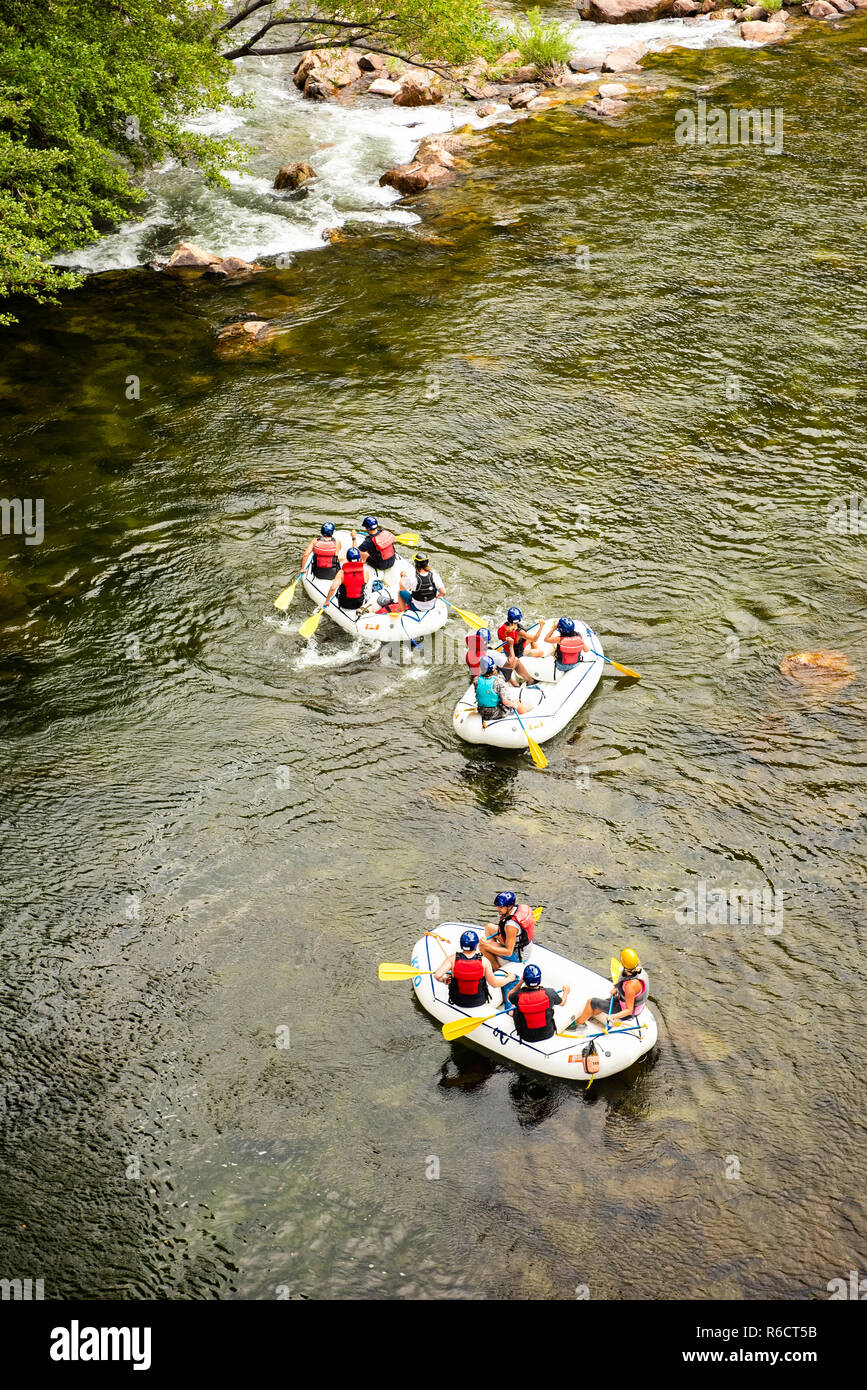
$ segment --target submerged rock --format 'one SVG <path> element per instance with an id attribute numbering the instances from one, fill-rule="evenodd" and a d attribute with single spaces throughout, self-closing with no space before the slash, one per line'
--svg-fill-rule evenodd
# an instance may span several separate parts
<path id="1" fill-rule="evenodd" d="M 813 651 L 801 651 L 787 655 L 780 663 L 779 670 L 786 676 L 793 680 L 812 685 L 845 684 L 852 680 L 856 674 L 847 655 L 840 651 L 832 649 Z"/>
<path id="2" fill-rule="evenodd" d="M 275 331 L 272 324 L 265 320 L 251 319 L 227 325 L 217 332 L 217 348 L 219 352 L 229 354 L 238 351 L 242 351 L 265 344 L 273 338 Z"/>
<path id="3" fill-rule="evenodd" d="M 294 190 L 316 177 L 315 171 L 310 164 L 303 161 L 296 161 L 290 164 L 281 167 L 275 178 L 274 185 L 275 190 L 290 189 Z"/>

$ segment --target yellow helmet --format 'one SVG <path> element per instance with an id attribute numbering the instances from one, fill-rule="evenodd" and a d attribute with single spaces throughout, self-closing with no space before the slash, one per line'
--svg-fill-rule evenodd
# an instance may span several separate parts
<path id="1" fill-rule="evenodd" d="M 625 970 L 630 971 L 640 968 L 640 961 L 636 952 L 630 948 L 626 948 L 621 952 L 620 959 L 621 963 Z"/>

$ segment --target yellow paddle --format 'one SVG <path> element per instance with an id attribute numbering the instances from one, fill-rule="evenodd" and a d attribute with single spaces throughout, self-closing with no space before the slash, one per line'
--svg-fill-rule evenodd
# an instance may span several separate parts
<path id="1" fill-rule="evenodd" d="M 416 967 L 392 963 L 380 963 L 378 970 L 379 980 L 384 981 L 399 981 L 412 979 L 420 975 L 433 975 L 437 972 L 430 970 L 421 970 Z"/>
<path id="2" fill-rule="evenodd" d="M 509 1010 L 505 1009 L 484 1017 L 459 1019 L 445 1023 L 442 1027 L 443 1037 L 449 1041 L 455 1040 L 469 1033 L 485 1022 Z"/>
<path id="3" fill-rule="evenodd" d="M 540 747 L 530 736 L 519 715 L 516 708 L 512 709 L 528 741 L 528 746 L 532 761 L 538 768 L 543 769 L 547 767 L 548 762 Z"/>
<path id="4" fill-rule="evenodd" d="M 312 637 L 318 627 L 323 612 L 327 605 L 322 605 L 299 626 L 299 635 L 306 639 Z"/>
<path id="5" fill-rule="evenodd" d="M 292 601 L 297 584 L 303 575 L 304 571 L 302 570 L 293 582 L 282 591 L 274 601 L 274 606 L 280 611 L 285 612 Z"/>
<path id="6" fill-rule="evenodd" d="M 395 543 L 414 546 L 419 543 L 420 537 L 418 533 L 411 532 L 395 536 Z"/>
<path id="7" fill-rule="evenodd" d="M 639 680 L 641 679 L 641 675 L 635 671 L 616 662 L 610 658 L 592 648 L 587 649 L 600 658 L 605 662 L 611 665 L 626 676 Z"/>
<path id="8" fill-rule="evenodd" d="M 447 600 L 443 600 L 446 604 L 446 606 L 450 608 L 469 625 L 479 629 L 488 627 L 487 620 L 470 611 L 462 610 Z"/>

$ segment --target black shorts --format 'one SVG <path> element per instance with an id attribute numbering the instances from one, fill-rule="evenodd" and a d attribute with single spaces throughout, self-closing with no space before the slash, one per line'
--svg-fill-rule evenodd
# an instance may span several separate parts
<path id="1" fill-rule="evenodd" d="M 336 595 L 337 601 L 339 606 L 347 610 L 355 610 L 361 607 L 364 601 L 364 593 L 357 598 L 348 598 L 345 591 L 345 586 L 341 584 Z"/>
<path id="2" fill-rule="evenodd" d="M 387 560 L 383 560 L 377 553 L 369 552 L 365 552 L 366 561 L 371 568 L 379 572 L 385 571 L 391 568 L 396 562 L 396 554 Z"/>
<path id="3" fill-rule="evenodd" d="M 591 998 L 590 1003 L 591 1007 L 594 1012 L 602 1012 L 609 1013 L 609 1004 L 613 1013 L 617 1000 L 612 1001 L 610 997 L 605 999 L 597 998 Z"/>
<path id="4" fill-rule="evenodd" d="M 331 580 L 336 577 L 340 568 L 339 563 L 336 561 L 330 568 L 323 570 L 318 568 L 314 565 L 312 569 L 312 578 L 322 580 L 326 579 Z"/>

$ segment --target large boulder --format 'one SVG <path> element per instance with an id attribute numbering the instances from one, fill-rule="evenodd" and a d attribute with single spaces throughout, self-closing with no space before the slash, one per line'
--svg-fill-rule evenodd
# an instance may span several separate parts
<path id="1" fill-rule="evenodd" d="M 603 23 L 623 23 L 653 21 L 673 14 L 673 0 L 590 0 L 588 18 Z"/>
<path id="2" fill-rule="evenodd" d="M 605 56 L 602 63 L 602 71 L 616 73 L 638 69 L 639 61 L 646 51 L 646 45 L 638 41 L 633 44 L 616 49 Z"/>
<path id="3" fill-rule="evenodd" d="M 407 73 L 401 80 L 393 99 L 395 105 L 406 107 L 416 107 L 428 104 L 435 104 L 443 101 L 443 90 L 438 86 L 434 85 L 427 74 L 419 73 Z"/>
<path id="4" fill-rule="evenodd" d="M 400 84 L 385 77 L 377 77 L 370 85 L 367 90 L 369 94 L 392 98 L 397 94 Z"/>
<path id="5" fill-rule="evenodd" d="M 386 66 L 386 59 L 382 54 L 365 53 L 360 56 L 358 60 L 358 65 L 361 70 L 367 72 L 374 72 L 378 73 L 384 70 Z"/>
<path id="6" fill-rule="evenodd" d="M 290 164 L 282 166 L 275 177 L 274 186 L 275 190 L 282 190 L 286 189 L 295 190 L 316 177 L 315 171 L 310 164 L 303 161 L 296 161 Z"/>
<path id="7" fill-rule="evenodd" d="M 807 6 L 806 13 L 812 18 L 820 19 L 834 16 L 837 12 L 834 7 L 826 0 L 815 0 L 815 2 Z"/>
<path id="8" fill-rule="evenodd" d="M 747 22 L 740 25 L 740 36 L 744 41 L 749 42 L 769 43 L 778 41 L 785 33 L 785 25 L 762 22 Z"/>
<path id="9" fill-rule="evenodd" d="M 701 5 L 700 0 L 673 0 L 672 12 L 675 17 L 689 17 L 697 15 L 701 12 Z"/>
<path id="10" fill-rule="evenodd" d="M 169 268 L 198 269 L 205 269 L 219 262 L 221 258 L 190 243 L 181 242 L 173 251 L 168 262 Z"/>

